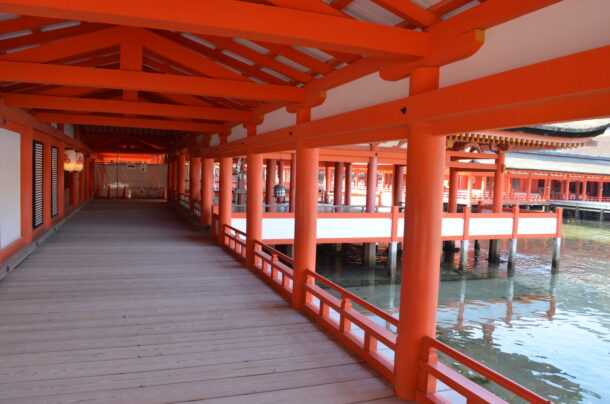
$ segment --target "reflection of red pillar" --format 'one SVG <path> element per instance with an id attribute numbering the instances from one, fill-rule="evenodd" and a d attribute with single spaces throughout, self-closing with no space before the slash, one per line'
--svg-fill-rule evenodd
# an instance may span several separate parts
<path id="1" fill-rule="evenodd" d="M 190 188 L 190 212 L 193 213 L 194 211 L 194 205 L 195 201 L 200 201 L 201 197 L 201 158 L 191 156 L 190 163 L 190 172 L 189 170 L 190 178 L 189 182 Z"/>
<path id="2" fill-rule="evenodd" d="M 405 235 L 404 239 L 405 257 L 403 261 L 403 282 L 401 282 L 400 318 L 395 359 L 395 380 L 400 381 L 395 385 L 397 396 L 414 401 L 418 384 L 419 361 L 422 357 L 422 340 L 424 336 L 434 337 L 435 333 L 440 272 L 439 270 L 441 237 L 445 151 L 446 137 L 432 135 L 428 124 L 413 124 L 409 127 L 407 157 L 409 168 L 407 172 L 407 210 L 412 213 L 405 222 Z M 410 91 L 412 95 L 438 88 L 438 68 L 429 67 L 412 69 Z M 435 389 L 433 381 L 427 380 L 425 388 L 431 390 Z"/>
<path id="3" fill-rule="evenodd" d="M 185 155 L 179 155 L 177 161 L 177 191 L 180 195 L 185 193 L 186 180 L 186 175 Z"/>
<path id="4" fill-rule="evenodd" d="M 393 205 L 398 206 L 402 205 L 403 200 L 404 184 L 404 165 L 394 165 L 393 180 L 392 179 L 393 201 Z"/>
<path id="5" fill-rule="evenodd" d="M 222 157 L 220 160 L 220 168 L 219 189 L 220 193 L 219 198 L 219 216 L 218 241 L 220 245 L 224 245 L 225 225 L 231 225 L 232 193 L 232 157 Z"/>
<path id="6" fill-rule="evenodd" d="M 351 206 L 352 183 L 352 178 L 353 174 L 352 163 L 346 163 L 345 168 L 346 169 L 345 176 L 345 200 L 344 204 L 349 206 L 350 204 Z"/>
<path id="7" fill-rule="evenodd" d="M 290 169 L 290 187 L 289 189 L 290 193 L 289 198 L 289 212 L 295 212 L 296 192 L 296 165 L 297 163 L 296 158 L 296 154 L 292 154 Z"/>
<path id="8" fill-rule="evenodd" d="M 250 268 L 254 267 L 254 241 L 262 239 L 262 208 L 263 168 L 263 159 L 261 154 L 247 153 L 247 168 L 248 172 L 247 181 L 247 214 L 246 218 L 247 222 L 247 226 L 246 266 Z"/>
<path id="9" fill-rule="evenodd" d="M 295 219 L 294 262 L 293 269 L 294 273 L 292 303 L 293 307 L 299 309 L 303 307 L 305 303 L 306 270 L 316 271 L 317 216 L 318 171 L 319 157 L 319 149 L 307 147 L 303 142 L 297 142 L 297 186 L 298 190 L 295 211 Z M 310 120 L 310 109 L 298 109 L 297 114 L 297 123 L 305 122 Z"/>
<path id="10" fill-rule="evenodd" d="M 343 176 L 343 171 L 344 165 L 340 162 L 336 162 L 335 165 L 334 191 L 333 205 L 342 206 Z"/>
<path id="11" fill-rule="evenodd" d="M 214 201 L 214 163 L 213 159 L 205 158 L 202 162 L 202 172 L 201 195 L 201 212 L 200 223 L 205 226 L 211 226 L 212 208 Z"/>
<path id="12" fill-rule="evenodd" d="M 376 198 L 378 178 L 377 177 L 377 170 L 378 160 L 377 156 L 373 156 L 369 158 L 367 174 L 366 195 L 366 211 L 369 213 L 374 213 L 376 206 Z"/>
<path id="13" fill-rule="evenodd" d="M 274 204 L 274 193 L 273 188 L 275 184 L 276 174 L 276 168 L 277 164 L 275 159 L 267 159 L 266 176 L 265 199 L 265 203 L 268 205 Z M 274 209 L 269 207 L 268 207 L 266 211 L 270 212 Z"/>

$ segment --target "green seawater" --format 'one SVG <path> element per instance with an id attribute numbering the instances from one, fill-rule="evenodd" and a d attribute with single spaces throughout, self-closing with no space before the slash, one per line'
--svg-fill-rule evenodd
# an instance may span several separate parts
<path id="1" fill-rule="evenodd" d="M 610 223 L 601 224 L 597 221 L 572 221 L 563 224 L 561 265 L 558 272 L 551 273 L 552 240 L 533 239 L 519 241 L 516 268 L 508 272 L 506 262 L 494 265 L 487 262 L 486 242 L 477 258 L 470 249 L 468 272 L 457 271 L 458 254 L 441 262 L 441 278 L 437 326 L 437 335 L 440 340 L 557 403 L 610 403 Z M 339 254 L 328 246 L 320 246 L 318 253 L 318 272 L 383 309 L 397 315 L 400 302 L 400 275 L 390 279 L 381 253 L 376 269 L 362 267 L 359 246 L 345 245 Z M 510 402 L 522 402 L 501 388 L 445 358 L 440 359 Z M 504 243 L 502 250 L 505 260 L 508 244 Z"/>

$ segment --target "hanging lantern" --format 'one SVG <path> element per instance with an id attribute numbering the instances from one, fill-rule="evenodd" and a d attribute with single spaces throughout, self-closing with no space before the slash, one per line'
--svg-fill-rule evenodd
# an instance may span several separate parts
<path id="1" fill-rule="evenodd" d="M 76 163 L 76 151 L 71 149 L 64 149 L 64 171 L 68 171 L 69 172 L 73 171 Z"/>
<path id="2" fill-rule="evenodd" d="M 84 157 L 83 153 L 79 152 L 76 152 L 76 158 L 74 166 L 73 171 L 80 172 L 83 170 L 84 164 Z"/>

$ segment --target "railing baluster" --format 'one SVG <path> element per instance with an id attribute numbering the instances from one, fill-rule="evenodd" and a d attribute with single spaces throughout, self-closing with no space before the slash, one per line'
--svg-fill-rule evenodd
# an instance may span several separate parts
<path id="1" fill-rule="evenodd" d="M 340 326 L 339 328 L 341 333 L 347 333 L 351 331 L 351 321 L 346 317 L 347 311 L 352 310 L 352 305 L 350 299 L 343 297 L 341 302 L 340 319 Z"/>

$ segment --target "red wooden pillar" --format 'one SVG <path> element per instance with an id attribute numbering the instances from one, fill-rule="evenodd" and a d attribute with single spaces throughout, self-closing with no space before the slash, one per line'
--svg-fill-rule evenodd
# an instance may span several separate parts
<path id="1" fill-rule="evenodd" d="M 21 238 L 26 242 L 32 241 L 33 221 L 33 159 L 33 128 L 25 126 L 21 132 L 20 159 L 21 169 L 20 171 L 21 197 L 20 205 L 21 209 L 20 215 L 21 219 Z"/>
<path id="2" fill-rule="evenodd" d="M 603 181 L 599 181 L 598 183 L 597 194 L 597 198 L 599 202 L 602 202 L 603 198 L 603 187 L 604 185 Z"/>
<path id="3" fill-rule="evenodd" d="M 325 201 L 326 203 L 330 203 L 330 199 L 331 179 L 331 167 L 326 162 L 325 169 Z"/>
<path id="4" fill-rule="evenodd" d="M 435 337 L 437 304 L 440 276 L 439 264 L 440 258 L 445 150 L 446 142 L 445 137 L 432 135 L 429 124 L 421 123 L 409 127 L 407 157 L 409 168 L 407 172 L 407 210 L 412 213 L 405 222 L 403 277 L 401 284 L 400 313 L 395 360 L 395 385 L 397 396 L 414 401 L 419 381 L 419 387 L 428 390 L 434 389 L 434 383 L 419 380 L 419 370 L 422 353 L 422 340 L 424 336 Z M 410 94 L 412 95 L 438 88 L 438 68 L 415 68 L 411 74 Z"/>
<path id="5" fill-rule="evenodd" d="M 284 174 L 284 167 L 283 160 L 279 159 L 281 160 L 277 160 L 277 172 L 278 184 L 282 184 L 283 185 L 285 181 Z"/>
<path id="6" fill-rule="evenodd" d="M 582 201 L 586 201 L 587 199 L 587 182 L 586 180 L 581 182 L 581 199 Z"/>
<path id="7" fill-rule="evenodd" d="M 194 214 L 194 205 L 195 201 L 200 201 L 201 197 L 201 158 L 197 157 L 191 156 L 190 163 L 189 179 L 190 189 L 190 212 Z"/>
<path id="8" fill-rule="evenodd" d="M 496 163 L 497 167 L 496 168 L 494 179 L 494 188 L 493 211 L 495 213 L 501 213 L 503 208 L 503 199 L 505 174 L 504 170 L 505 164 L 505 152 L 499 150 L 498 157 Z"/>
<path id="9" fill-rule="evenodd" d="M 247 224 L 246 239 L 246 266 L 253 269 L 255 262 L 254 256 L 255 246 L 255 240 L 262 240 L 263 200 L 263 159 L 261 154 L 249 152 L 247 155 L 247 213 L 246 218 Z"/>
<path id="10" fill-rule="evenodd" d="M 546 178 L 544 181 L 544 199 L 548 201 L 549 200 L 551 199 L 551 193 L 552 181 L 550 178 Z"/>
<path id="11" fill-rule="evenodd" d="M 294 243 L 293 287 L 292 304 L 295 309 L 302 309 L 306 302 L 305 295 L 305 286 L 307 281 L 306 270 L 315 271 L 316 263 L 317 219 L 317 209 L 319 150 L 315 148 L 307 147 L 304 142 L 298 142 L 296 150 L 298 164 L 296 173 L 297 197 L 295 209 L 295 238 Z M 310 108 L 302 108 L 297 110 L 297 123 L 305 122 L 310 120 Z"/>
<path id="12" fill-rule="evenodd" d="M 348 206 L 351 205 L 352 187 L 353 166 L 352 163 L 346 163 L 345 166 L 345 195 L 344 200 L 345 200 L 344 204 Z"/>
<path id="13" fill-rule="evenodd" d="M 378 181 L 377 174 L 378 159 L 376 155 L 369 158 L 367 173 L 366 196 L 366 209 L 367 213 L 374 213 L 376 209 L 376 201 L 377 185 Z"/>
<path id="14" fill-rule="evenodd" d="M 268 159 L 266 163 L 266 177 L 265 198 L 265 202 L 267 205 L 271 205 L 275 203 L 274 194 L 274 188 L 276 177 L 276 171 L 277 163 L 275 159 Z M 274 208 L 267 207 L 266 212 L 272 212 Z"/>
<path id="15" fill-rule="evenodd" d="M 221 157 L 220 161 L 219 196 L 219 215 L 218 242 L 220 246 L 224 245 L 225 229 L 225 225 L 231 225 L 232 195 L 232 179 L 233 161 L 232 157 Z"/>
<path id="16" fill-rule="evenodd" d="M 87 162 L 86 158 L 83 162 L 83 167 L 82 171 L 78 173 L 79 182 L 78 197 L 78 203 L 79 205 L 83 203 L 85 199 L 85 180 L 87 172 L 87 166 L 86 162 Z"/>
<path id="17" fill-rule="evenodd" d="M 459 186 L 458 181 L 458 171 L 452 167 L 449 171 L 449 183 L 448 206 L 448 213 L 457 213 L 458 201 L 458 190 Z"/>
<path id="18" fill-rule="evenodd" d="M 532 179 L 531 174 L 528 174 L 527 180 L 526 183 L 526 198 L 527 202 L 529 202 L 531 201 L 531 197 Z"/>
<path id="19" fill-rule="evenodd" d="M 173 190 L 173 164 L 171 161 L 167 161 L 167 191 L 168 189 L 167 195 L 167 199 L 168 201 L 172 200 Z"/>
<path id="20" fill-rule="evenodd" d="M 173 201 L 179 200 L 178 199 L 178 166 L 179 168 L 178 162 L 178 158 L 176 157 L 173 162 L 173 184 L 174 188 L 173 197 Z"/>
<path id="21" fill-rule="evenodd" d="M 404 167 L 406 166 L 400 165 L 394 165 L 393 179 L 392 183 L 393 195 L 393 206 L 401 206 L 403 202 L 404 182 Z"/>
<path id="22" fill-rule="evenodd" d="M 297 163 L 296 158 L 296 154 L 292 154 L 291 162 L 290 167 L 290 185 L 289 192 L 290 190 L 289 199 L 289 212 L 295 212 L 296 193 L 297 189 L 296 188 L 296 165 Z"/>
<path id="23" fill-rule="evenodd" d="M 343 196 L 342 197 L 343 187 L 343 171 L 344 165 L 340 161 L 335 163 L 334 191 L 334 195 L 333 204 L 337 206 L 342 205 L 343 201 L 342 202 Z"/>
<path id="24" fill-rule="evenodd" d="M 186 163 L 185 165 L 186 160 L 184 154 L 180 154 L 177 159 L 177 192 L 180 194 L 184 194 L 186 191 Z M 179 200 L 179 194 L 178 197 Z"/>
<path id="25" fill-rule="evenodd" d="M 201 210 L 200 223 L 205 226 L 212 226 L 212 207 L 214 203 L 214 160 L 206 157 L 202 162 L 202 171 L 201 194 Z"/>

